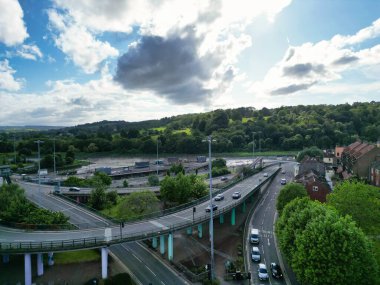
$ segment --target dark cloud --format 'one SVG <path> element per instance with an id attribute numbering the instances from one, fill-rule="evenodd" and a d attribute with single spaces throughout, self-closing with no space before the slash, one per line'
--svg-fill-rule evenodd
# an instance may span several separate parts
<path id="1" fill-rule="evenodd" d="M 293 93 L 297 92 L 301 90 L 305 90 L 309 88 L 317 82 L 311 82 L 313 83 L 303 84 L 292 84 L 288 86 L 279 88 L 272 91 L 271 90 L 271 95 L 284 95 Z"/>
<path id="2" fill-rule="evenodd" d="M 292 66 L 288 66 L 283 68 L 283 72 L 284 76 L 291 76 L 299 78 L 306 77 L 310 75 L 313 72 L 317 74 L 323 74 L 326 72 L 325 68 L 323 64 L 314 65 L 310 63 L 305 63 L 303 64 L 297 64 Z"/>
<path id="3" fill-rule="evenodd" d="M 47 117 L 51 116 L 55 114 L 55 110 L 51 108 L 40 107 L 38 108 L 37 108 L 28 112 L 30 117 L 33 118 L 40 118 Z"/>
<path id="4" fill-rule="evenodd" d="M 212 94 L 214 90 L 208 89 L 204 87 L 204 83 L 208 81 L 212 76 L 215 68 L 219 66 L 224 57 L 216 53 L 199 56 L 197 52 L 202 39 L 196 37 L 192 28 L 188 27 L 186 29 L 170 35 L 166 38 L 155 36 L 145 36 L 134 46 L 118 59 L 116 74 L 114 80 L 121 84 L 126 90 L 148 90 L 153 91 L 158 95 L 178 104 L 195 103 L 201 103 L 208 100 Z"/>
<path id="5" fill-rule="evenodd" d="M 72 104 L 81 106 L 85 106 L 90 104 L 90 102 L 86 99 L 83 97 L 77 97 L 79 98 L 71 99 L 70 101 Z"/>
<path id="6" fill-rule="evenodd" d="M 348 64 L 355 61 L 359 60 L 359 58 L 355 56 L 344 56 L 338 59 L 333 62 L 334 65 L 343 65 Z"/>

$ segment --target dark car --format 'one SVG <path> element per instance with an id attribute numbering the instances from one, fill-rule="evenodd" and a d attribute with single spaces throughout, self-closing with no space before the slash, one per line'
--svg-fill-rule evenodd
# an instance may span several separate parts
<path id="1" fill-rule="evenodd" d="M 214 201 L 220 201 L 224 200 L 224 195 L 222 194 L 217 194 L 214 199 Z"/>
<path id="2" fill-rule="evenodd" d="M 218 208 L 218 206 L 214 204 L 212 205 L 213 211 L 216 211 Z M 206 212 L 210 212 L 211 210 L 211 209 L 210 205 L 208 205 L 205 210 Z"/>
<path id="3" fill-rule="evenodd" d="M 275 263 L 271 263 L 270 265 L 271 273 L 273 277 L 279 279 L 283 278 L 283 274 L 281 269 L 279 265 Z"/>
<path id="4" fill-rule="evenodd" d="M 70 186 L 69 191 L 74 192 L 79 192 L 80 190 L 80 188 L 78 187 L 71 187 Z"/>
<path id="5" fill-rule="evenodd" d="M 232 198 L 235 199 L 239 199 L 241 196 L 240 192 L 235 192 L 232 194 Z"/>
<path id="6" fill-rule="evenodd" d="M 221 181 L 228 181 L 228 177 L 223 176 L 221 179 Z"/>

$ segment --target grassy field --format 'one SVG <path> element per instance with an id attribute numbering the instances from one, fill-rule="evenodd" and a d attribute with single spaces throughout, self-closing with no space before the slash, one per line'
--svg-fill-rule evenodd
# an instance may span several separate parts
<path id="1" fill-rule="evenodd" d="M 160 131 L 158 132 L 163 132 L 166 128 L 167 127 L 159 127 L 155 128 L 151 128 L 151 130 Z"/>
<path id="2" fill-rule="evenodd" d="M 96 261 L 100 260 L 100 252 L 97 250 L 80 250 L 82 251 L 77 251 L 63 252 L 54 254 L 54 260 L 55 264 L 66 264 L 83 262 Z"/>
<path id="3" fill-rule="evenodd" d="M 254 122 L 255 120 L 255 118 L 251 117 L 243 117 L 242 119 L 242 123 L 248 123 L 246 122 L 250 121 Z"/>
<path id="4" fill-rule="evenodd" d="M 175 130 L 173 132 L 174 134 L 179 133 L 186 133 L 187 135 L 191 135 L 191 129 L 189 128 L 185 128 L 187 129 Z"/>

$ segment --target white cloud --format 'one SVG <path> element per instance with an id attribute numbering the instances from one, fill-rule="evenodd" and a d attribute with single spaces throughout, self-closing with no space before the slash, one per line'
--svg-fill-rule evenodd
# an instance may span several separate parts
<path id="1" fill-rule="evenodd" d="M 39 48 L 35 45 L 33 44 L 27 45 L 29 44 L 24 44 L 20 46 L 17 46 L 15 49 L 11 51 L 7 51 L 6 54 L 7 57 L 21 57 L 26 59 L 35 60 L 43 58 L 43 55 Z"/>
<path id="2" fill-rule="evenodd" d="M 0 61 L 0 89 L 2 89 L 10 91 L 17 91 L 21 89 L 23 85 L 23 80 L 21 79 L 15 79 L 13 75 L 16 71 L 9 66 L 9 63 L 7 59 Z"/>
<path id="3" fill-rule="evenodd" d="M 55 43 L 74 63 L 76 65 L 80 67 L 87 73 L 93 73 L 99 70 L 101 63 L 108 58 L 117 56 L 119 54 L 117 50 L 111 46 L 108 42 L 103 42 L 98 40 L 88 31 L 86 27 L 75 24 L 70 17 L 59 14 L 53 10 L 48 11 L 50 22 L 57 31 L 58 29 L 58 34 L 55 39 Z"/>
<path id="4" fill-rule="evenodd" d="M 11 46 L 23 43 L 24 40 L 29 36 L 27 30 L 23 21 L 23 12 L 21 6 L 17 0 L 0 0 L 0 42 L 3 42 L 6 46 Z"/>
<path id="5" fill-rule="evenodd" d="M 284 95 L 293 94 L 299 91 L 311 90 L 315 88 L 320 84 L 327 84 L 334 81 L 344 79 L 344 72 L 350 70 L 356 70 L 360 71 L 365 69 L 372 70 L 367 68 L 370 67 L 380 65 L 380 45 L 376 45 L 370 48 L 362 49 L 357 49 L 355 45 L 363 42 L 367 40 L 380 37 L 380 19 L 377 19 L 372 25 L 361 30 L 355 34 L 346 36 L 336 35 L 330 40 L 321 41 L 314 44 L 309 42 L 305 43 L 300 46 L 290 46 L 286 52 L 282 60 L 273 66 L 267 73 L 263 80 L 252 84 L 251 91 L 268 95 Z"/>

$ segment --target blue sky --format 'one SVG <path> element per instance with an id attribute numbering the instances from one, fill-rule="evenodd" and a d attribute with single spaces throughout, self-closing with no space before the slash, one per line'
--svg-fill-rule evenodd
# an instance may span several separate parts
<path id="1" fill-rule="evenodd" d="M 245 106 L 274 108 L 283 105 L 352 103 L 358 101 L 380 101 L 380 1 L 333 0 L 325 1 L 309 0 L 227 1 L 182 1 L 172 0 L 158 1 L 54 0 L 50 1 L 28 0 L 0 0 L 0 125 L 73 125 L 104 120 L 117 120 L 136 121 L 159 118 L 180 114 L 210 111 L 219 108 L 233 108 Z"/>

